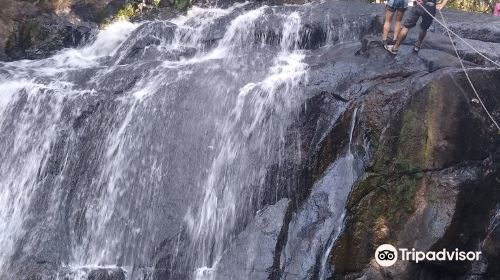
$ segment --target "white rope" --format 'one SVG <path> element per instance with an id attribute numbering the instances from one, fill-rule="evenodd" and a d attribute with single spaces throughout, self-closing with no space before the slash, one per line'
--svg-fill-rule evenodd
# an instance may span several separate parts
<path id="1" fill-rule="evenodd" d="M 447 32 L 452 34 L 462 41 L 464 43 L 481 56 L 490 62 L 494 64 L 499 67 L 500 67 L 500 63 L 493 60 L 488 57 L 482 53 L 471 44 L 464 39 L 448 27 L 445 22 L 444 18 L 440 10 L 436 8 L 442 16 L 443 22 L 440 21 L 433 15 L 421 4 L 417 2 L 418 5 L 422 7 L 424 11 L 443 27 Z"/>
<path id="2" fill-rule="evenodd" d="M 456 55 L 464 72 L 466 77 L 472 88 L 476 96 L 482 107 L 487 114 L 488 116 L 500 132 L 500 127 L 493 117 L 484 104 L 471 80 L 467 70 L 460 56 L 457 48 L 454 43 L 453 39 L 451 35 L 452 33 L 459 38 L 461 38 L 459 36 L 454 33 L 448 28 L 444 17 L 442 13 L 438 8 L 438 10 L 441 16 L 443 22 L 442 23 L 440 22 L 429 12 L 420 4 L 419 4 L 425 11 L 445 28 L 448 36 L 454 49 Z M 500 64 L 494 63 L 496 64 L 500 66 Z M 475 51 L 479 53 L 477 50 Z"/>

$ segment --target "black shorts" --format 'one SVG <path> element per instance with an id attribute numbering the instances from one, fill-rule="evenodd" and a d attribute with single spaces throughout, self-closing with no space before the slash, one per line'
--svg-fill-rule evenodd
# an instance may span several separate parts
<path id="1" fill-rule="evenodd" d="M 423 7 L 417 4 L 417 5 L 413 7 L 410 11 L 408 16 L 405 21 L 403 25 L 407 28 L 413 28 L 417 23 L 420 17 L 422 18 L 422 21 L 420 25 L 422 30 L 427 31 L 431 25 L 433 21 L 433 17 L 432 17 L 425 11 Z M 436 12 L 436 6 L 434 2 L 433 4 L 435 5 L 430 6 L 426 4 L 422 4 L 428 12 L 434 16 L 435 16 Z"/>

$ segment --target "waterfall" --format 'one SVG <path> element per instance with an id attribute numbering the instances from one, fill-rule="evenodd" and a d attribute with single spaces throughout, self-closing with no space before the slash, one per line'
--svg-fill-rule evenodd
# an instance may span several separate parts
<path id="1" fill-rule="evenodd" d="M 288 231 L 287 244 L 282 254 L 284 264 L 282 268 L 285 279 L 329 279 L 331 275 L 331 251 L 342 230 L 346 213 L 346 206 L 347 198 L 355 182 L 363 172 L 363 156 L 353 150 L 353 138 L 359 109 L 355 107 L 352 113 L 350 126 L 347 137 L 348 141 L 346 151 L 329 166 L 322 177 L 314 185 L 308 198 L 292 217 Z M 307 232 L 307 237 L 302 236 Z M 363 147 L 366 151 L 369 147 Z"/>
<path id="2" fill-rule="evenodd" d="M 23 273 L 41 270 L 42 279 L 87 279 L 93 271 L 103 270 L 124 275 L 128 279 L 152 279 L 157 253 L 166 249 L 169 263 L 176 265 L 173 274 L 196 279 L 216 279 L 216 266 L 230 243 L 263 204 L 269 167 L 284 162 L 287 133 L 307 97 L 305 88 L 309 80 L 310 35 L 306 29 L 312 17 L 309 11 L 312 6 L 258 7 L 245 3 L 227 9 L 194 7 L 184 15 L 168 21 L 150 21 L 141 23 L 115 22 L 99 33 L 93 42 L 80 48 L 63 50 L 50 58 L 33 61 L 26 60 L 0 64 L 0 217 L 0 279 L 14 279 Z M 351 152 L 328 171 L 322 182 L 334 180 L 340 174 L 349 174 L 336 184 L 352 185 L 357 173 L 349 169 L 356 163 Z M 324 44 L 335 45 L 338 41 L 356 38 L 362 27 L 353 23 L 348 29 L 343 22 L 340 28 L 325 23 Z M 344 193 L 331 203 L 346 203 Z M 351 136 L 354 130 L 354 115 Z"/>
<path id="3" fill-rule="evenodd" d="M 355 182 L 358 178 L 362 169 L 362 164 L 359 160 L 356 160 L 354 155 L 352 152 L 352 141 L 357 118 L 358 108 L 354 108 L 349 135 L 348 150 L 344 158 L 339 159 L 333 168 L 338 168 L 342 169 L 336 173 L 339 174 L 343 177 L 343 181 L 336 180 L 337 188 L 341 190 L 345 188 L 343 192 L 338 192 L 335 202 L 331 204 L 332 208 L 341 209 L 339 213 L 335 213 L 337 216 L 334 225 L 335 227 L 333 232 L 330 236 L 325 250 L 321 259 L 321 263 L 319 277 L 320 280 L 327 280 L 329 269 L 332 266 L 328 263 L 331 255 L 331 251 L 339 235 L 340 235 L 345 217 L 345 203 L 347 200 L 347 196 Z M 331 173 L 332 172 L 328 172 L 326 177 L 322 180 L 327 180 Z M 344 170 L 337 166 L 344 164 Z M 318 183 L 322 184 L 323 182 Z"/>
<path id="4" fill-rule="evenodd" d="M 283 143 L 286 125 L 280 122 L 286 118 L 295 102 L 297 102 L 299 93 L 298 87 L 306 78 L 306 67 L 302 60 L 304 56 L 295 47 L 299 39 L 300 17 L 297 13 L 293 13 L 283 19 L 283 33 L 279 52 L 263 81 L 246 83 L 239 91 L 235 105 L 222 124 L 216 150 L 218 151 L 208 173 L 207 178 L 200 184 L 204 194 L 197 213 L 186 217 L 194 247 L 190 250 L 196 254 L 196 266 L 200 267 L 196 272 L 196 279 L 210 278 L 211 272 L 222 255 L 225 245 L 234 233 L 238 210 L 245 212 L 252 203 L 253 196 L 240 198 L 246 187 L 257 188 L 252 191 L 259 193 L 265 179 L 266 167 L 279 152 L 279 146 Z M 265 9 L 261 8 L 242 15 L 234 20 L 218 47 L 231 55 L 231 49 L 240 48 L 249 40 L 243 37 L 252 33 L 252 25 L 256 24 Z"/>

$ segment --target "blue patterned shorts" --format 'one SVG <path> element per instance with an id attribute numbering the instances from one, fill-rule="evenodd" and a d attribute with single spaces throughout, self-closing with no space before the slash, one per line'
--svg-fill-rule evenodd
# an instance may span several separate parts
<path id="1" fill-rule="evenodd" d="M 407 9 L 407 1 L 405 0 L 388 0 L 387 5 L 387 9 L 393 12 L 397 10 L 403 11 Z"/>

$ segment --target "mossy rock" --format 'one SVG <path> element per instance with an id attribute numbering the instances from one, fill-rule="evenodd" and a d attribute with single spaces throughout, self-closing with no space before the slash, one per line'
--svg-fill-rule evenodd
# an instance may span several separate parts
<path id="1" fill-rule="evenodd" d="M 336 270 L 342 273 L 348 271 L 360 270 L 369 262 L 376 247 L 381 244 L 388 243 L 396 244 L 397 234 L 405 223 L 406 219 L 413 214 L 415 210 L 413 201 L 422 181 L 422 173 L 408 173 L 407 170 L 402 170 L 401 174 L 392 174 L 388 175 L 373 173 L 365 175 L 354 188 L 349 198 L 348 207 L 351 217 L 349 221 L 350 226 L 340 239 L 334 254 Z M 409 175 L 401 175 L 406 172 Z"/>
<path id="2" fill-rule="evenodd" d="M 8 53 L 13 52 L 17 48 L 27 49 L 35 45 L 38 41 L 43 40 L 47 33 L 38 22 L 34 21 L 29 21 L 21 26 L 18 32 L 11 33 L 6 43 L 6 52 Z"/>
<path id="3" fill-rule="evenodd" d="M 174 0 L 174 7 L 178 10 L 184 11 L 185 10 L 192 5 L 190 0 Z"/>
<path id="4" fill-rule="evenodd" d="M 379 127 L 383 128 L 383 132 L 369 134 L 372 147 L 372 160 L 367 172 L 354 186 L 347 203 L 348 218 L 345 231 L 339 238 L 333 252 L 333 260 L 336 275 L 340 280 L 347 275 L 353 275 L 371 267 L 369 263 L 373 260 L 373 253 L 378 245 L 388 243 L 397 246 L 403 244 L 407 245 L 412 242 L 402 238 L 401 232 L 412 232 L 410 224 L 416 224 L 420 221 L 423 209 L 432 209 L 447 217 L 433 221 L 429 220 L 435 227 L 432 234 L 425 228 L 416 234 L 415 238 L 428 238 L 420 244 L 424 246 L 431 246 L 441 237 L 433 233 L 443 234 L 448 231 L 449 221 L 456 210 L 457 193 L 462 190 L 458 188 L 462 181 L 450 180 L 455 188 L 443 189 L 439 182 L 440 173 L 466 162 L 483 159 L 487 156 L 489 137 L 484 125 L 480 125 L 481 120 L 474 114 L 465 91 L 471 89 L 460 72 L 443 72 L 414 92 L 407 100 L 398 100 L 399 104 L 393 106 L 399 109 L 387 119 L 376 119 L 375 128 Z M 486 83 L 478 83 L 486 88 L 485 92 L 491 92 L 493 86 L 485 80 L 494 78 L 477 74 L 475 78 Z M 462 176 L 463 182 L 469 180 Z M 365 108 L 368 112 L 373 108 Z"/>

